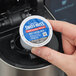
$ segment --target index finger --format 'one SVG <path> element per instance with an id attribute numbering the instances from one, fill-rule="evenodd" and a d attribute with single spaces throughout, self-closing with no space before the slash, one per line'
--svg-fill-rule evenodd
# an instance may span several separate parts
<path id="1" fill-rule="evenodd" d="M 76 37 L 76 26 L 73 24 L 71 24 L 67 22 L 54 20 L 48 20 L 51 24 L 53 28 L 53 30 L 58 31 L 56 32 L 60 32 L 66 36 L 72 39 L 75 39 Z"/>

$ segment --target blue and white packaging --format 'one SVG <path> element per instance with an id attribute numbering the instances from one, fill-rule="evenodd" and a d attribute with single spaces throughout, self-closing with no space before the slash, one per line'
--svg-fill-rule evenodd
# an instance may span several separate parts
<path id="1" fill-rule="evenodd" d="M 40 47 L 44 46 L 49 43 L 52 38 L 53 32 L 51 24 L 48 22 L 48 20 L 43 17 L 35 15 L 31 16 L 30 16 L 23 20 L 20 26 L 20 27 L 19 31 L 20 35 L 21 40 L 20 38 L 21 45 L 24 46 L 22 47 L 26 49 L 31 50 L 32 47 Z"/>

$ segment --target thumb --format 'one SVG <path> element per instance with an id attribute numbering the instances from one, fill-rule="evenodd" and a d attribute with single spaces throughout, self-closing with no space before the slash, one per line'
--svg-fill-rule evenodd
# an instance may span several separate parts
<path id="1" fill-rule="evenodd" d="M 71 62 L 69 62 L 71 58 L 70 55 L 63 54 L 54 50 L 47 47 L 41 47 L 39 48 L 32 48 L 32 51 L 31 52 L 36 55 L 46 60 L 56 66 L 63 70 L 65 73 L 66 71 L 67 67 L 68 69 L 68 64 L 66 64 Z"/>

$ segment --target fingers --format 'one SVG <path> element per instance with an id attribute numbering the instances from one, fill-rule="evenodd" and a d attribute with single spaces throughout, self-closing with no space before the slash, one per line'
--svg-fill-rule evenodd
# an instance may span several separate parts
<path id="1" fill-rule="evenodd" d="M 71 58 L 69 58 L 70 56 L 60 53 L 47 47 L 44 47 L 40 48 L 34 48 L 32 49 L 32 53 L 44 59 L 58 67 L 64 71 L 66 70 L 67 64 L 65 64 L 69 62 L 67 61 L 70 61 Z"/>
<path id="2" fill-rule="evenodd" d="M 72 39 L 75 39 L 76 37 L 76 33 L 75 35 L 76 31 L 76 26 L 74 26 L 74 25 L 67 22 L 59 21 L 53 20 L 49 20 L 49 21 L 52 25 L 53 29 L 58 32 L 60 32 L 66 36 Z"/>
<path id="3" fill-rule="evenodd" d="M 75 49 L 74 45 L 73 40 L 70 40 L 63 35 L 62 36 L 62 40 L 64 52 L 66 54 L 72 55 L 75 51 Z"/>

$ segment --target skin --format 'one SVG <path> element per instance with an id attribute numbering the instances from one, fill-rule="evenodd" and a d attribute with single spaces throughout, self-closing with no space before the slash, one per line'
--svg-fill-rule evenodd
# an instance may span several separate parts
<path id="1" fill-rule="evenodd" d="M 62 40 L 64 52 L 64 54 L 56 51 L 56 50 L 51 49 L 47 47 L 32 48 L 32 51 L 31 52 L 36 55 L 46 60 L 56 66 L 62 70 L 69 76 L 76 76 L 76 26 L 73 24 L 71 24 L 67 22 L 58 21 L 54 20 L 49 20 L 49 21 L 52 25 L 54 31 L 60 32 L 62 35 Z"/>

